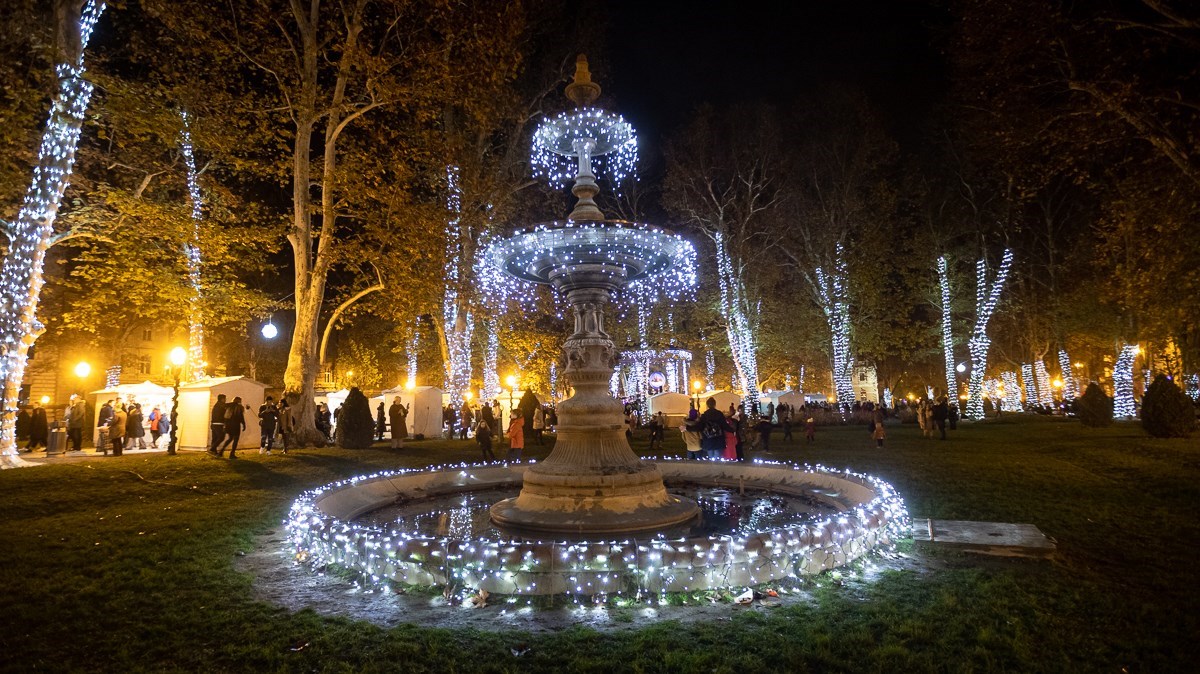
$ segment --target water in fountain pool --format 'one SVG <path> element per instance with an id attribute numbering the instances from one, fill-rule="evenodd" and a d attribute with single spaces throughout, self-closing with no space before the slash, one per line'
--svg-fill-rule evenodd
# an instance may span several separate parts
<path id="1" fill-rule="evenodd" d="M 764 529 L 782 526 L 835 513 L 836 509 L 813 498 L 748 489 L 741 495 L 736 488 L 691 485 L 668 488 L 671 493 L 695 500 L 700 505 L 700 517 L 691 523 L 655 533 L 646 537 L 673 538 L 748 534 Z M 366 513 L 356 520 L 361 523 L 372 524 L 422 536 L 462 539 L 481 538 L 514 538 L 511 534 L 498 530 L 491 521 L 489 509 L 495 502 L 518 495 L 517 489 L 490 489 L 405 501 Z"/>

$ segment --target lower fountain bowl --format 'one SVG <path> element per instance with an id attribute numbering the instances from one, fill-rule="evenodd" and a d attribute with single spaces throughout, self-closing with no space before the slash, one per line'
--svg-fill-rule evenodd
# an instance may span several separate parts
<path id="1" fill-rule="evenodd" d="M 500 488 L 519 489 L 533 464 L 488 464 L 381 473 L 339 482 L 305 493 L 293 504 L 287 524 L 289 547 L 297 560 L 318 568 L 331 565 L 359 573 L 367 583 L 476 588 L 493 593 L 525 595 L 686 592 L 761 584 L 839 567 L 909 534 L 909 519 L 902 499 L 887 482 L 869 476 L 825 468 L 766 462 L 747 463 L 704 461 L 658 460 L 656 464 L 665 482 L 723 486 L 799 496 L 826 505 L 829 512 L 733 535 L 671 536 L 597 533 L 584 540 L 564 535 L 434 536 L 398 530 L 391 525 L 354 521 L 363 514 L 400 503 L 419 504 L 421 499 Z"/>

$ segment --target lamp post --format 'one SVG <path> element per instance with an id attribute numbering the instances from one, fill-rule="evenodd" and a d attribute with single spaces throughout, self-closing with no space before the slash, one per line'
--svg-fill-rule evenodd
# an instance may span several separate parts
<path id="1" fill-rule="evenodd" d="M 700 380 L 694 380 L 692 383 L 693 393 L 694 391 L 694 402 L 695 408 L 699 413 L 699 394 L 702 388 L 702 384 Z"/>
<path id="2" fill-rule="evenodd" d="M 169 353 L 169 359 L 172 365 L 171 369 L 173 377 L 173 394 L 170 415 L 170 429 L 167 455 L 177 455 L 178 411 L 178 403 L 181 374 L 188 355 L 187 351 L 181 347 L 176 347 Z"/>

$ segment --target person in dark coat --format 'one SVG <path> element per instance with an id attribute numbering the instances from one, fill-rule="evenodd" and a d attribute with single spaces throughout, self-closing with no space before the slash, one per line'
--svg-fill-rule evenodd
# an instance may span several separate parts
<path id="1" fill-rule="evenodd" d="M 123 403 L 118 403 L 114 409 L 113 414 L 108 423 L 108 435 L 113 451 L 113 456 L 122 456 L 125 439 L 126 422 L 128 417 Z M 107 448 L 103 453 L 107 456 Z"/>
<path id="2" fill-rule="evenodd" d="M 946 426 L 949 413 L 949 407 L 947 397 L 942 397 L 933 405 L 931 413 L 932 419 L 940 433 L 940 440 L 946 440 Z"/>
<path id="3" fill-rule="evenodd" d="M 699 429 L 701 437 L 701 450 L 711 459 L 721 459 L 724 452 L 726 431 L 732 433 L 734 429 L 727 421 L 725 415 L 717 409 L 715 400 L 711 397 L 706 400 L 706 410 L 699 418 Z"/>
<path id="4" fill-rule="evenodd" d="M 760 449 L 763 451 L 769 451 L 770 438 L 773 427 L 769 417 L 762 417 L 755 426 L 755 431 L 758 432 L 760 440 Z"/>
<path id="5" fill-rule="evenodd" d="M 288 454 L 290 447 L 289 440 L 291 435 L 294 430 L 294 421 L 292 411 L 286 397 L 281 397 L 277 409 L 279 434 L 281 436 L 284 454 Z"/>
<path id="6" fill-rule="evenodd" d="M 230 459 L 235 459 L 241 434 L 246 428 L 244 409 L 240 396 L 234 398 L 232 402 L 225 407 L 225 429 L 226 439 L 218 451 L 218 456 L 223 456 L 225 449 L 229 447 Z"/>
<path id="7" fill-rule="evenodd" d="M 279 414 L 272 396 L 268 396 L 258 410 L 258 416 L 260 428 L 260 454 L 265 453 L 269 455 L 273 447 L 275 433 L 278 425 Z"/>
<path id="8" fill-rule="evenodd" d="M 385 416 L 385 412 L 384 403 L 381 401 L 378 405 L 376 410 L 375 431 L 377 441 L 382 441 L 387 427 Z"/>
<path id="9" fill-rule="evenodd" d="M 49 432 L 47 415 L 45 411 L 38 402 L 34 402 L 31 412 L 30 431 L 30 439 L 26 449 L 31 451 L 40 447 L 46 447 L 48 443 Z"/>
<path id="10" fill-rule="evenodd" d="M 484 461 L 495 461 L 496 457 L 492 449 L 492 430 L 485 419 L 481 419 L 476 428 L 476 440 L 481 448 L 482 456 Z"/>
<path id="11" fill-rule="evenodd" d="M 16 424 L 15 430 L 18 441 L 27 441 L 30 435 L 31 416 L 27 408 L 22 407 L 18 413 L 15 424 Z"/>
<path id="12" fill-rule="evenodd" d="M 211 444 L 208 452 L 213 455 L 218 455 L 218 448 L 224 439 L 226 426 L 225 421 L 227 403 L 225 394 L 219 394 L 216 402 L 212 407 L 210 419 L 211 439 Z"/>
<path id="13" fill-rule="evenodd" d="M 409 407 L 401 404 L 399 397 L 395 397 L 388 411 L 389 415 L 392 432 L 391 439 L 392 440 L 391 447 L 397 449 L 403 447 L 403 440 L 407 438 L 407 416 L 409 412 Z"/>
<path id="14" fill-rule="evenodd" d="M 135 447 L 139 449 L 146 449 L 145 436 L 145 429 L 143 425 L 144 416 L 139 403 L 132 403 L 129 407 L 126 425 L 126 449 L 134 449 Z"/>

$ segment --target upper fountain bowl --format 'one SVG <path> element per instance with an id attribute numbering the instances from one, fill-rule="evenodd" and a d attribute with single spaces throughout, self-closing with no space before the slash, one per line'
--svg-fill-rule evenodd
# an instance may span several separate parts
<path id="1" fill-rule="evenodd" d="M 616 290 L 636 281 L 664 273 L 670 269 L 694 269 L 695 250 L 690 242 L 664 229 L 630 222 L 609 220 L 593 222 L 556 222 L 539 225 L 528 231 L 519 231 L 491 246 L 487 254 L 494 266 L 519 279 L 536 283 L 553 285 L 557 290 L 565 292 L 578 287 L 605 287 Z"/>

